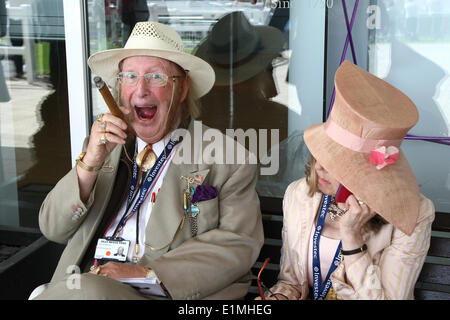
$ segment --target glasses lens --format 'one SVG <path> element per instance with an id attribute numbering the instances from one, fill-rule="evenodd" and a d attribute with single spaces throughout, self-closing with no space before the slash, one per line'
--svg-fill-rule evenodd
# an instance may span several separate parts
<path id="1" fill-rule="evenodd" d="M 164 74 L 152 73 L 147 73 L 149 74 L 145 74 L 144 76 L 148 84 L 150 84 L 150 86 L 159 87 L 165 86 L 167 82 L 168 78 L 168 76 Z"/>
<path id="2" fill-rule="evenodd" d="M 119 81 L 128 85 L 132 85 L 136 84 L 139 76 L 131 72 L 122 72 L 120 73 L 119 74 Z"/>
<path id="3" fill-rule="evenodd" d="M 148 73 L 144 75 L 139 75 L 135 73 L 131 72 L 121 72 L 118 77 L 120 82 L 129 85 L 135 85 L 137 84 L 140 77 L 144 77 L 146 82 L 146 83 L 152 87 L 161 87 L 166 85 L 168 80 L 168 76 L 164 74 L 152 73 Z"/>

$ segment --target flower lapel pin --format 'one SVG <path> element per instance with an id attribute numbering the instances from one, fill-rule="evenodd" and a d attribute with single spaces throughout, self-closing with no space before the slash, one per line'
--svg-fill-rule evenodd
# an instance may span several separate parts
<path id="1" fill-rule="evenodd" d="M 186 188 L 183 193 L 183 208 L 187 217 L 189 217 L 191 228 L 191 233 L 192 237 L 196 236 L 198 231 L 197 218 L 200 212 L 198 205 L 199 202 L 212 199 L 217 197 L 217 190 L 214 186 L 208 185 L 202 185 L 204 178 L 200 175 L 196 175 L 192 177 L 181 176 L 180 179 L 186 181 Z M 194 188 L 195 183 L 197 186 Z"/>

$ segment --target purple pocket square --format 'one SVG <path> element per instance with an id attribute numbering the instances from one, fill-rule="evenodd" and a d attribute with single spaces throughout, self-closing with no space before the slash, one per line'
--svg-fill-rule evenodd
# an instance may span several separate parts
<path id="1" fill-rule="evenodd" d="M 217 188 L 211 185 L 198 185 L 196 188 L 192 198 L 192 203 L 199 203 L 197 202 L 213 199 L 218 196 L 217 195 Z"/>

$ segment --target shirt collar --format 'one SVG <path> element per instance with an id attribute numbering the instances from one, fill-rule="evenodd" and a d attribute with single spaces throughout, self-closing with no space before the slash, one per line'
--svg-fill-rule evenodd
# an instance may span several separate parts
<path id="1" fill-rule="evenodd" d="M 169 143 L 172 132 L 169 132 L 164 138 L 157 142 L 153 144 L 152 145 L 152 149 L 155 153 L 158 158 L 160 155 L 164 150 L 167 143 Z M 138 137 L 135 138 L 137 138 L 138 146 L 138 153 L 144 149 L 147 145 L 147 143 Z"/>

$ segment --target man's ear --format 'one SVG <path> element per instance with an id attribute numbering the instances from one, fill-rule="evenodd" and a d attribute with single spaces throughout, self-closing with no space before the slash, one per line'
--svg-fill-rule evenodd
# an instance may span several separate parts
<path id="1" fill-rule="evenodd" d="M 180 103 L 182 103 L 186 100 L 188 92 L 189 92 L 190 86 L 190 79 L 188 75 L 188 72 L 186 72 L 186 75 L 184 79 L 183 78 L 182 89 L 180 99 Z"/>

